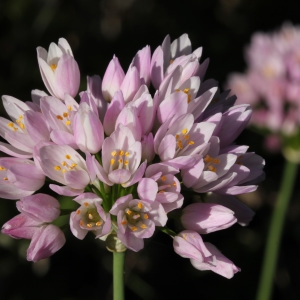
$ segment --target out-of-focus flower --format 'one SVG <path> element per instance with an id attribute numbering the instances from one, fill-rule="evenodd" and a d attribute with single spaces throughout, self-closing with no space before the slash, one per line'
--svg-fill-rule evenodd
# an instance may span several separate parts
<path id="1" fill-rule="evenodd" d="M 226 86 L 231 89 L 233 93 L 237 95 L 237 103 L 249 103 L 253 108 L 253 114 L 250 124 L 255 127 L 261 129 L 261 132 L 266 135 L 266 141 L 265 146 L 272 151 L 278 151 L 282 146 L 284 151 L 289 148 L 298 151 L 300 147 L 299 143 L 300 107 L 300 78 L 299 74 L 300 66 L 299 62 L 300 28 L 289 23 L 284 23 L 281 28 L 271 33 L 266 33 L 258 32 L 253 35 L 250 43 L 245 52 L 245 58 L 247 63 L 247 67 L 244 73 L 234 73 L 229 76 Z"/>

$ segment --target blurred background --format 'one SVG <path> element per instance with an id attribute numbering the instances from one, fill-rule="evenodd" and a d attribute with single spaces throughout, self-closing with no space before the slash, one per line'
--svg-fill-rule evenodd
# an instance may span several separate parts
<path id="1" fill-rule="evenodd" d="M 82 91 L 86 85 L 85 76 L 98 74 L 102 77 L 111 58 L 115 53 L 126 70 L 136 52 L 148 44 L 153 50 L 161 43 L 166 35 L 170 34 L 172 40 L 184 33 L 188 33 L 194 49 L 203 45 L 203 58 L 210 57 L 210 63 L 206 77 L 217 79 L 222 87 L 230 73 L 236 71 L 242 72 L 245 68 L 243 49 L 250 41 L 252 33 L 259 31 L 272 31 L 279 28 L 285 20 L 300 25 L 300 2 L 296 0 L 188 0 L 182 1 L 131 0 L 0 0 L 0 94 L 10 95 L 25 101 L 30 100 L 31 89 L 44 89 L 36 59 L 36 46 L 47 48 L 51 42 L 57 43 L 59 37 L 65 37 L 70 43 L 82 75 Z M 213 273 L 197 271 L 191 265 L 188 259 L 184 259 L 174 254 L 171 238 L 159 233 L 154 236 L 138 254 L 128 251 L 126 259 L 126 299 L 213 299 L 250 300 L 255 298 L 271 213 L 276 199 L 282 172 L 283 160 L 280 154 L 269 153 L 263 148 L 262 137 L 247 129 L 237 143 L 250 145 L 250 149 L 266 159 L 266 178 L 257 191 L 241 198 L 257 213 L 250 225 L 246 227 L 234 226 L 227 230 L 214 233 L 204 237 L 205 241 L 211 241 L 242 270 L 231 281 Z M 50 259 L 34 264 L 25 260 L 27 241 L 17 241 L 0 234 L 0 299 L 6 300 L 41 299 L 45 300 L 111 299 L 111 273 L 112 257 L 102 244 L 90 236 L 81 242 L 68 233 L 66 245 Z M 296 185 L 286 219 L 276 274 L 272 299 L 300 299 L 300 185 Z M 15 201 L 0 200 L 0 225 L 4 223 L 16 214 Z"/>

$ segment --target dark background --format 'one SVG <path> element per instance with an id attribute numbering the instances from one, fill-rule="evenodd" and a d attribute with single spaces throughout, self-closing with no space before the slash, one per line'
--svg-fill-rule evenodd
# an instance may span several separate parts
<path id="1" fill-rule="evenodd" d="M 85 76 L 98 74 L 102 77 L 107 66 L 114 53 L 118 57 L 125 71 L 136 52 L 148 44 L 153 51 L 168 33 L 174 39 L 184 33 L 188 33 L 194 49 L 203 45 L 203 58 L 210 57 L 210 64 L 205 78 L 214 78 L 223 86 L 229 73 L 245 69 L 243 50 L 255 31 L 269 31 L 279 28 L 285 20 L 300 25 L 300 0 L 210 0 L 161 1 L 155 0 L 26 0 L 0 0 L 0 94 L 11 95 L 24 101 L 29 100 L 31 89 L 44 89 L 37 64 L 36 46 L 47 48 L 51 42 L 57 42 L 59 37 L 65 37 L 69 42 L 82 73 L 82 85 L 81 90 L 85 89 Z M 193 269 L 188 260 L 177 256 L 173 251 L 171 238 L 159 233 L 146 243 L 145 248 L 138 253 L 128 251 L 126 259 L 126 299 L 213 299 L 250 300 L 255 298 L 268 226 L 282 175 L 283 160 L 280 154 L 270 154 L 263 149 L 261 136 L 247 130 L 237 142 L 250 145 L 250 149 L 266 158 L 266 172 L 267 178 L 256 192 L 243 198 L 256 212 L 256 216 L 248 227 L 233 226 L 232 228 L 205 236 L 205 241 L 211 241 L 242 270 L 230 280 L 209 272 L 203 272 Z M 15 240 L 0 234 L 0 300 L 47 299 L 111 299 L 111 253 L 107 252 L 102 243 L 89 236 L 81 242 L 68 233 L 66 245 L 50 259 L 35 264 L 25 261 L 27 241 Z M 300 299 L 299 275 L 300 261 L 300 189 L 297 183 L 286 219 L 274 287 L 272 300 L 289 299 Z M 1 200 L 0 205 L 0 224 L 4 223 L 16 214 L 15 201 Z"/>

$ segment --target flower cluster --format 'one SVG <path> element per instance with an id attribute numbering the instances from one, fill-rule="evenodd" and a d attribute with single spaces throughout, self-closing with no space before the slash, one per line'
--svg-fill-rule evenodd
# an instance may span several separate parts
<path id="1" fill-rule="evenodd" d="M 48 187 L 58 197 L 63 196 L 78 207 L 68 212 L 70 230 L 76 238 L 83 239 L 90 232 L 102 240 L 117 241 L 116 245 L 122 245 L 121 250 L 116 249 L 111 244 L 106 247 L 114 251 L 128 250 L 139 251 L 144 247 L 144 240 L 152 236 L 157 228 L 173 237 L 175 253 L 190 258 L 194 267 L 201 270 L 211 270 L 228 278 L 232 277 L 239 269 L 214 246 L 207 242 L 203 242 L 201 235 L 227 228 L 237 222 L 245 226 L 252 218 L 254 212 L 237 200 L 236 195 L 253 191 L 263 176 L 264 159 L 248 150 L 248 146 L 235 145 L 235 140 L 248 123 L 252 112 L 248 105 L 234 105 L 235 97 L 228 97 L 228 92 L 220 93 L 215 80 L 203 80 L 208 64 L 208 59 L 200 63 L 202 47 L 193 51 L 187 33 L 172 42 L 168 35 L 152 54 L 148 45 L 136 53 L 126 73 L 116 56 L 112 58 L 102 78 L 97 75 L 87 78 L 87 88 L 79 93 L 80 71 L 68 42 L 62 37 L 57 44 L 51 43 L 48 51 L 37 47 L 38 61 L 42 78 L 49 94 L 39 90 L 32 90 L 32 101 L 24 102 L 10 96 L 3 96 L 3 104 L 10 119 L 0 117 L 0 135 L 6 142 L 0 142 L 0 150 L 10 157 L 0 157 L 1 186 L 0 197 L 17 200 L 19 215 L 4 224 L 1 232 L 16 238 L 32 239 L 27 254 L 28 260 L 36 261 L 50 256 L 65 244 L 64 234 L 55 221 L 68 210 L 60 211 L 60 202 L 39 189 Z M 178 220 L 182 222 L 168 222 L 172 219 Z M 174 224 L 174 228 L 169 228 L 169 223 Z"/>
<path id="2" fill-rule="evenodd" d="M 253 116 L 251 120 L 251 124 L 267 133 L 266 146 L 271 150 L 279 150 L 281 146 L 286 145 L 287 140 L 293 140 L 293 148 L 299 148 L 300 101 L 300 28 L 289 23 L 286 23 L 277 31 L 270 33 L 257 32 L 252 37 L 250 45 L 246 48 L 245 57 L 247 65 L 247 70 L 243 73 L 234 73 L 229 76 L 227 85 L 238 97 L 238 103 L 250 103 L 253 107 Z M 296 146 L 294 141 L 298 141 Z"/>

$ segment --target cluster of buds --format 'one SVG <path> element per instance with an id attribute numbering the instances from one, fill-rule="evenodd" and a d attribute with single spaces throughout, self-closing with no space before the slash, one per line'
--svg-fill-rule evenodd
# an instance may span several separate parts
<path id="1" fill-rule="evenodd" d="M 246 48 L 245 55 L 247 66 L 245 73 L 234 73 L 229 76 L 227 85 L 238 97 L 237 103 L 248 103 L 252 105 L 253 109 L 253 116 L 251 120 L 251 124 L 266 134 L 266 146 L 270 151 L 279 150 L 283 147 L 299 151 L 300 145 L 299 143 L 300 109 L 300 28 L 289 23 L 285 23 L 279 30 L 271 33 L 256 32 L 252 37 L 250 45 Z"/>
<path id="2" fill-rule="evenodd" d="M 6 142 L 0 142 L 0 150 L 11 157 L 0 157 L 0 197 L 16 200 L 20 214 L 3 225 L 2 232 L 15 238 L 32 239 L 27 252 L 27 259 L 33 261 L 48 257 L 60 249 L 65 243 L 64 233 L 55 221 L 68 210 L 60 210 L 59 197 L 63 196 L 78 208 L 69 211 L 69 228 L 75 237 L 82 240 L 91 231 L 97 239 L 106 240 L 108 248 L 113 251 L 140 251 L 144 246 L 144 240 L 153 236 L 155 230 L 161 230 L 172 237 L 175 252 L 184 257 L 190 258 L 194 267 L 200 270 L 211 270 L 230 279 L 239 269 L 214 246 L 207 242 L 203 242 L 201 235 L 227 228 L 236 223 L 246 225 L 252 218 L 254 212 L 238 200 L 235 195 L 254 191 L 263 176 L 264 160 L 244 146 L 235 144 L 236 139 L 246 126 L 251 116 L 250 105 L 235 105 L 235 96 L 228 97 L 228 92 L 220 93 L 216 80 L 203 80 L 208 64 L 207 59 L 200 63 L 202 47 L 193 51 L 188 36 L 184 34 L 172 42 L 168 35 L 152 55 L 149 45 L 138 51 L 125 73 L 116 55 L 110 62 L 102 78 L 97 75 L 87 78 L 87 90 L 78 93 L 80 82 L 79 68 L 67 41 L 61 37 L 57 45 L 52 43 L 47 51 L 41 47 L 37 48 L 39 68 L 48 93 L 38 90 L 32 90 L 32 101 L 24 102 L 10 96 L 3 96 L 3 104 L 10 119 L 0 117 L 0 135 Z M 57 199 L 42 192 L 47 187 L 57 194 Z M 173 229 L 169 224 L 178 224 Z M 178 222 L 168 222 L 175 218 Z"/>

